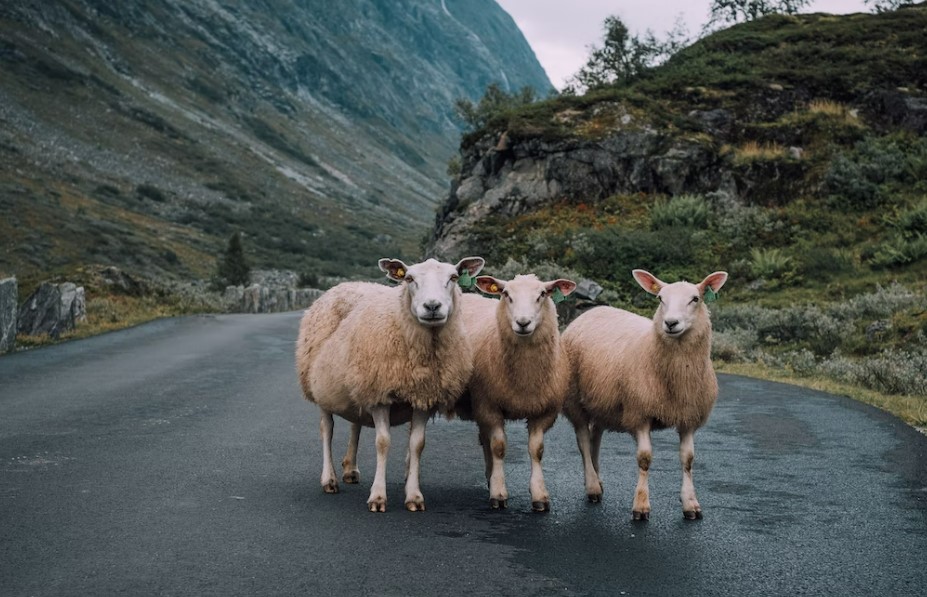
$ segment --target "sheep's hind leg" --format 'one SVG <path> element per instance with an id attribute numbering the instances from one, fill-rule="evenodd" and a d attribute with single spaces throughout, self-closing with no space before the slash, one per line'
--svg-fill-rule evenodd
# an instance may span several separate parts
<path id="1" fill-rule="evenodd" d="M 692 476 L 692 466 L 694 459 L 694 431 L 686 430 L 679 430 L 680 442 L 680 460 L 682 465 L 683 475 L 680 499 L 681 499 L 684 518 L 689 520 L 702 519 L 702 512 L 696 496 Z"/>
<path id="2" fill-rule="evenodd" d="M 652 460 L 652 450 L 649 423 L 635 431 L 635 436 L 637 443 L 637 459 L 639 470 L 639 475 L 632 510 L 633 520 L 649 520 L 651 508 L 649 497 L 649 489 L 648 485 L 649 475 L 649 470 Z"/>
<path id="3" fill-rule="evenodd" d="M 426 411 L 415 409 L 413 413 L 410 425 L 409 447 L 407 457 L 407 468 L 405 492 L 406 492 L 405 505 L 409 511 L 425 511 L 425 501 L 420 489 L 419 479 L 420 475 L 420 462 L 425 443 L 425 428 L 430 414 Z"/>
<path id="4" fill-rule="evenodd" d="M 494 424 L 489 434 L 491 446 L 492 464 L 492 472 L 490 476 L 490 505 L 492 509 L 507 508 L 508 495 L 505 483 L 504 465 L 504 461 L 506 450 L 506 436 L 504 426 L 504 422 L 501 421 Z"/>
<path id="5" fill-rule="evenodd" d="M 492 471 L 492 456 L 490 435 L 487 430 L 483 426 L 479 426 L 479 442 L 482 449 L 484 460 L 484 470 L 487 486 L 489 487 Z"/>
<path id="6" fill-rule="evenodd" d="M 389 405 L 380 405 L 370 409 L 376 431 L 376 440 L 377 466 L 370 494 L 367 502 L 370 512 L 385 512 L 387 503 L 386 488 L 386 468 L 390 444 L 390 430 Z"/>
<path id="7" fill-rule="evenodd" d="M 344 457 L 342 461 L 343 471 L 342 480 L 348 484 L 357 484 L 359 481 L 359 471 L 357 467 L 357 454 L 361 424 L 356 422 L 351 424 L 351 428 L 348 446 Z"/>
<path id="8" fill-rule="evenodd" d="M 550 498 L 546 487 L 541 463 L 544 451 L 544 433 L 553 423 L 552 419 L 528 420 L 528 447 L 531 464 L 530 488 L 532 503 L 532 510 L 536 512 L 546 512 L 550 510 Z"/>
<path id="9" fill-rule="evenodd" d="M 593 451 L 594 445 L 590 436 L 590 424 L 586 421 L 578 421 L 574 426 L 577 444 L 583 461 L 583 465 L 585 484 L 585 488 L 588 501 L 592 503 L 600 503 L 603 493 L 603 487 L 598 473 L 598 469 L 593 458 Z"/>
<path id="10" fill-rule="evenodd" d="M 339 488 L 337 480 L 335 476 L 331 448 L 333 432 L 333 417 L 332 413 L 322 410 L 320 413 L 320 432 L 323 454 L 323 465 L 321 477 L 321 484 L 324 492 L 333 494 L 339 492 Z"/>

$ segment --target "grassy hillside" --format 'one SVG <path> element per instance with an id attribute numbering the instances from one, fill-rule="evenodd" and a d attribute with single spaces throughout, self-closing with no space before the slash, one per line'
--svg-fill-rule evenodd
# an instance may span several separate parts
<path id="1" fill-rule="evenodd" d="M 716 333 L 715 357 L 730 369 L 769 370 L 777 375 L 868 388 L 884 398 L 871 399 L 917 424 L 927 424 L 927 183 L 927 4 L 879 15 L 769 17 L 718 32 L 688 48 L 629 87 L 599 90 L 580 97 L 564 97 L 496 115 L 487 128 L 465 138 L 465 148 L 501 131 L 518 140 L 537 139 L 566 149 L 581 142 L 586 148 L 631 128 L 657 131 L 686 145 L 702 147 L 727 187 L 716 192 L 685 192 L 670 196 L 643 192 L 602 198 L 573 196 L 513 217 L 491 214 L 471 228 L 470 248 L 482 248 L 488 262 L 558 270 L 599 281 L 609 303 L 650 315 L 655 305 L 630 279 L 631 268 L 646 268 L 667 281 L 700 279 L 713 270 L 724 269 L 732 275 L 713 311 Z"/>

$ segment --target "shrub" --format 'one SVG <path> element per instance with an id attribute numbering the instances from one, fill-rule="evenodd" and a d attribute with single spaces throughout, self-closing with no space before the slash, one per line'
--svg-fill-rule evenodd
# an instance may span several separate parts
<path id="1" fill-rule="evenodd" d="M 902 350 L 888 349 L 877 355 L 860 359 L 850 359 L 841 355 L 825 360 L 821 365 L 822 371 L 828 376 L 843 382 L 861 385 L 874 390 L 890 394 L 901 394 L 927 396 L 927 377 L 923 373 L 927 368 L 927 338 L 920 334 L 918 340 L 919 348 L 912 350 Z"/>
<path id="2" fill-rule="evenodd" d="M 911 264 L 927 257 L 927 234 L 917 233 L 909 237 L 897 235 L 882 243 L 878 246 L 872 259 L 873 266 L 881 267 L 896 267 Z"/>
<path id="3" fill-rule="evenodd" d="M 883 137 L 869 137 L 857 143 L 852 151 L 839 154 L 833 158 L 824 179 L 824 187 L 834 205 L 859 209 L 868 209 L 884 204 L 899 187 L 916 183 L 927 178 L 927 138 L 913 138 L 903 135 L 890 135 Z"/>
<path id="4" fill-rule="evenodd" d="M 761 278 L 773 280 L 785 277 L 790 271 L 792 261 L 791 257 L 784 254 L 781 249 L 775 248 L 753 248 L 750 253 L 751 257 L 750 263 L 751 273 L 755 278 Z"/>
<path id="5" fill-rule="evenodd" d="M 707 227 L 709 216 L 709 208 L 704 198 L 696 195 L 679 195 L 668 200 L 661 200 L 654 203 L 650 209 L 651 230 L 657 230 L 674 227 L 686 227 L 700 229 Z"/>
<path id="6" fill-rule="evenodd" d="M 163 192 L 158 187 L 148 184 L 141 184 L 136 187 L 136 193 L 141 197 L 146 198 L 158 202 L 164 202 L 168 199 Z"/>

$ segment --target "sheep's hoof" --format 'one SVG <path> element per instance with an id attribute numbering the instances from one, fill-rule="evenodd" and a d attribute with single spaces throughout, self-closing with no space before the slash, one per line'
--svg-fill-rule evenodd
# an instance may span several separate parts
<path id="1" fill-rule="evenodd" d="M 588 502 L 593 503 L 600 503 L 602 498 L 602 493 L 597 493 L 599 494 L 587 494 L 587 496 Z"/>
<path id="2" fill-rule="evenodd" d="M 343 475 L 343 482 L 347 484 L 359 484 L 359 471 L 346 471 Z"/>
<path id="3" fill-rule="evenodd" d="M 378 497 L 376 498 L 371 498 L 368 502 L 368 508 L 370 512 L 386 512 L 386 497 Z"/>
<path id="4" fill-rule="evenodd" d="M 405 505 L 408 511 L 413 512 L 420 511 L 424 512 L 426 510 L 424 500 L 412 500 L 414 501 L 409 501 L 405 503 Z"/>
<path id="5" fill-rule="evenodd" d="M 549 501 L 532 501 L 532 510 L 535 512 L 550 512 L 550 505 Z"/>
<path id="6" fill-rule="evenodd" d="M 684 519 L 689 520 L 693 520 L 702 519 L 703 517 L 701 510 L 697 510 L 693 511 L 683 511 Z"/>
<path id="7" fill-rule="evenodd" d="M 322 485 L 323 491 L 328 494 L 335 494 L 339 493 L 339 487 L 337 481 L 331 479 L 326 483 Z"/>
<path id="8" fill-rule="evenodd" d="M 490 505 L 491 509 L 495 510 L 500 509 L 507 509 L 507 499 L 503 499 L 491 498 L 490 501 Z"/>
<path id="9" fill-rule="evenodd" d="M 650 512 L 634 511 L 633 510 L 632 515 L 633 520 L 638 521 L 648 521 L 650 516 Z"/>

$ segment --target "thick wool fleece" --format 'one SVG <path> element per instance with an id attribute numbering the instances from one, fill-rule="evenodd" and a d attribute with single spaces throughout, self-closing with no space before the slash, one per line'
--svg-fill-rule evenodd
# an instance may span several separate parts
<path id="1" fill-rule="evenodd" d="M 696 325 L 680 338 L 667 338 L 658 332 L 661 323 L 615 308 L 599 307 L 586 312 L 575 320 L 563 334 L 563 344 L 569 356 L 573 371 L 572 387 L 563 411 L 572 422 L 593 421 L 609 429 L 622 430 L 637 429 L 650 420 L 654 428 L 674 427 L 678 429 L 696 430 L 706 422 L 718 395 L 717 381 L 710 359 L 711 327 L 707 309 L 702 305 Z"/>

